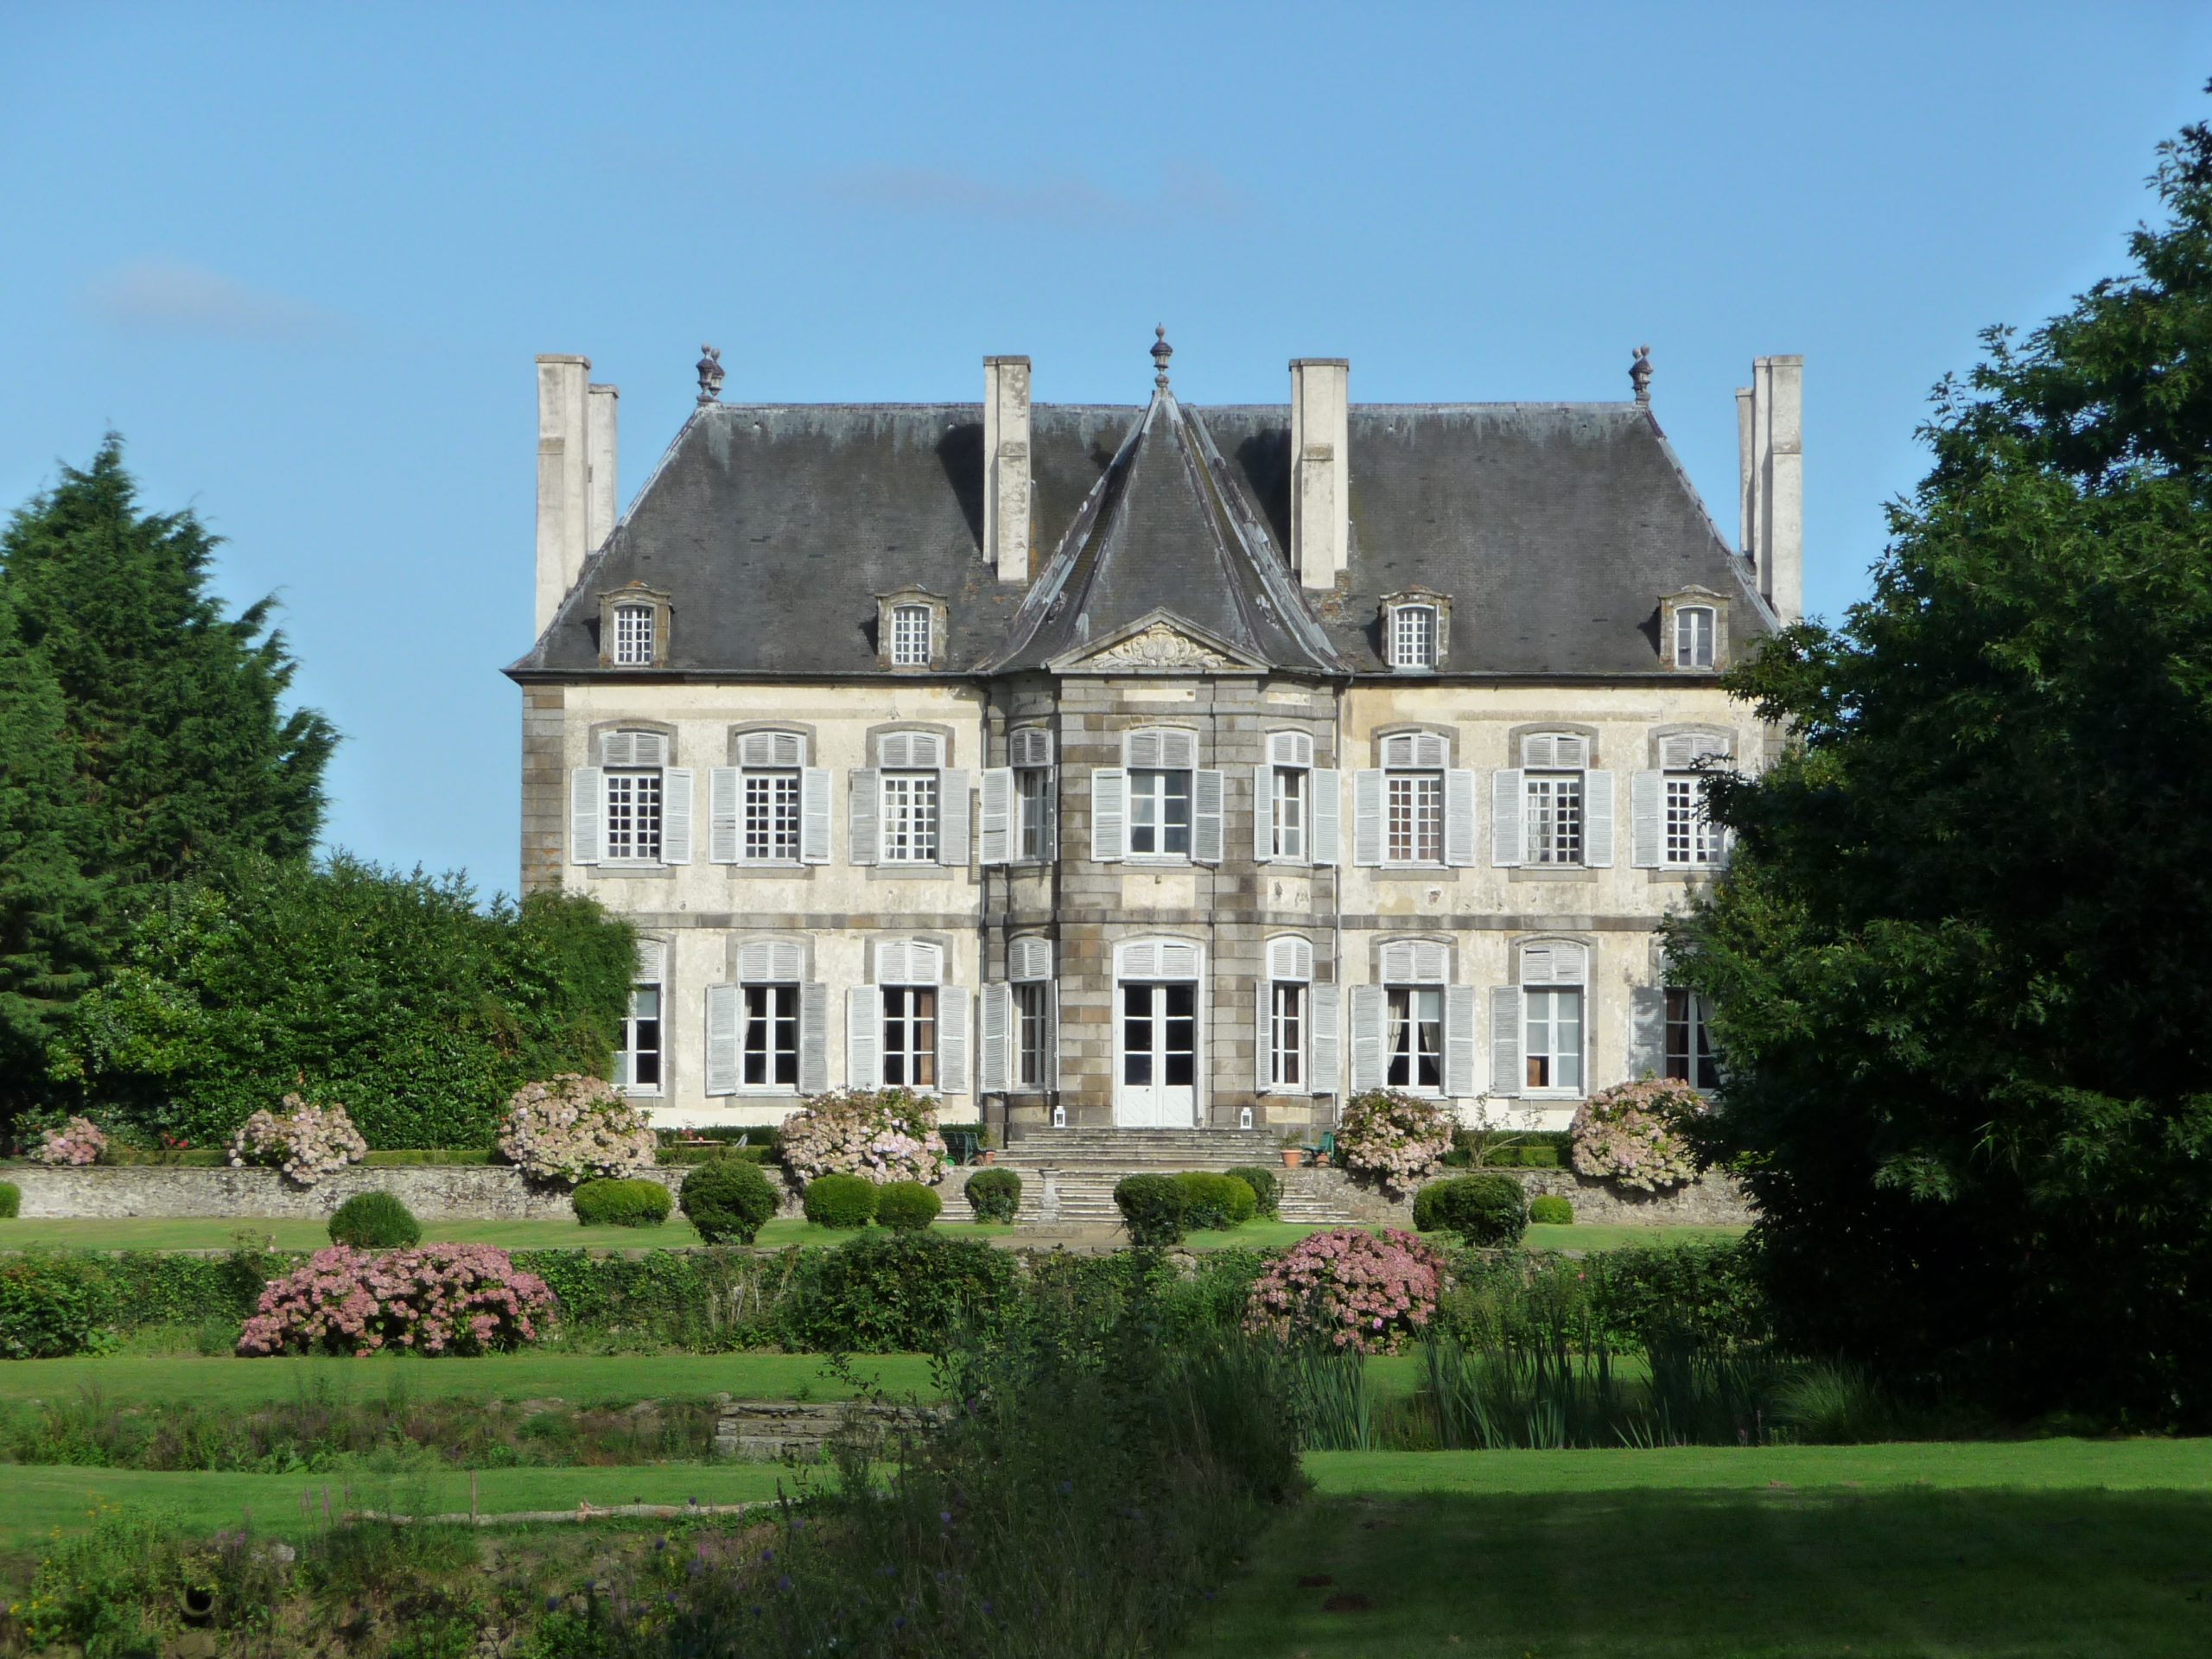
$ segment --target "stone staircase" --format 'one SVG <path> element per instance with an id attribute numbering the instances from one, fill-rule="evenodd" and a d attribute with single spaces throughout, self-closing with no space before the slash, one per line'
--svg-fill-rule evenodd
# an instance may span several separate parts
<path id="1" fill-rule="evenodd" d="M 1020 1173 L 1023 1183 L 1019 1225 L 1067 1229 L 1118 1228 L 1121 1220 L 1112 1196 L 1116 1184 L 1126 1175 L 1200 1170 L 1223 1171 L 1245 1165 L 1281 1167 L 1279 1136 L 1266 1131 L 1146 1130 L 1086 1128 L 1032 1130 L 997 1155 L 996 1164 Z M 1303 1183 L 1286 1182 L 1282 1219 L 1312 1224 L 1353 1220 L 1351 1213 L 1324 1192 L 1297 1191 Z M 963 1171 L 944 1183 L 944 1220 L 966 1220 L 971 1216 L 959 1187 L 972 1171 Z"/>

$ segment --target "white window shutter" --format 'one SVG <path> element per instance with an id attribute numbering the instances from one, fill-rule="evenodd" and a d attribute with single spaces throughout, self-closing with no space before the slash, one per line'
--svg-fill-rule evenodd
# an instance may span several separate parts
<path id="1" fill-rule="evenodd" d="M 1198 947 L 1182 941 L 1161 941 L 1159 949 L 1159 971 L 1161 977 L 1167 979 L 1195 979 L 1198 976 L 1199 959 Z"/>
<path id="2" fill-rule="evenodd" d="M 1524 861 L 1522 817 L 1524 776 L 1520 769 L 1502 769 L 1492 773 L 1492 864 L 1500 868 L 1519 867 Z"/>
<path id="3" fill-rule="evenodd" d="M 914 982 L 914 972 L 911 959 L 912 948 L 907 942 L 898 940 L 883 940 L 876 944 L 876 982 L 880 985 L 906 984 Z"/>
<path id="4" fill-rule="evenodd" d="M 1313 1094 L 1337 1094 L 1340 1088 L 1340 988 L 1333 983 L 1310 987 L 1307 1028 L 1308 1089 Z"/>
<path id="5" fill-rule="evenodd" d="M 849 780 L 849 861 L 854 865 L 875 865 L 880 859 L 880 774 L 875 769 L 851 770 Z"/>
<path id="6" fill-rule="evenodd" d="M 705 988 L 705 1073 L 704 1093 L 710 1096 L 735 1094 L 740 1078 L 740 1039 L 741 1001 L 738 985 L 720 983 Z"/>
<path id="7" fill-rule="evenodd" d="M 1476 991 L 1472 986 L 1450 985 L 1444 989 L 1444 1043 L 1443 1094 L 1453 1099 L 1471 1098 L 1482 1092 L 1478 1084 L 1476 1012 Z"/>
<path id="8" fill-rule="evenodd" d="M 1628 1081 L 1662 1075 L 1665 1063 L 1666 989 L 1656 986 L 1632 988 L 1630 999 L 1630 1026 L 1628 1046 Z"/>
<path id="9" fill-rule="evenodd" d="M 1091 858 L 1096 861 L 1117 861 L 1122 858 L 1126 840 L 1127 797 L 1127 772 L 1118 768 L 1096 768 L 1091 774 Z"/>
<path id="10" fill-rule="evenodd" d="M 664 768 L 662 774 L 663 805 L 662 839 L 662 862 L 671 865 L 687 865 L 692 862 L 692 840 L 694 775 L 690 768 Z"/>
<path id="11" fill-rule="evenodd" d="M 880 1086 L 880 1041 L 883 995 L 876 987 L 849 987 L 847 1000 L 847 1045 L 846 1065 L 848 1088 L 873 1090 Z"/>
<path id="12" fill-rule="evenodd" d="M 709 773 L 709 860 L 713 862 L 730 865 L 740 861 L 740 797 L 741 772 L 736 767 L 711 767 Z"/>
<path id="13" fill-rule="evenodd" d="M 1377 985 L 1359 985 L 1351 988 L 1351 1058 L 1350 1093 L 1355 1095 L 1382 1088 L 1385 1073 L 1384 1040 L 1386 1005 L 1384 987 Z"/>
<path id="14" fill-rule="evenodd" d="M 1633 868 L 1660 868 L 1663 861 L 1665 781 L 1663 772 L 1639 769 L 1631 777 L 1631 861 Z"/>
<path id="15" fill-rule="evenodd" d="M 1172 770 L 1190 770 L 1195 768 L 1197 754 L 1196 734 L 1189 730 L 1169 729 L 1160 734 L 1162 767 Z"/>
<path id="16" fill-rule="evenodd" d="M 1522 1090 L 1521 990 L 1516 987 L 1493 988 L 1490 995 L 1491 1022 L 1491 1078 L 1489 1093 L 1503 1097 L 1518 1097 Z"/>
<path id="17" fill-rule="evenodd" d="M 1264 863 L 1271 861 L 1273 841 L 1273 769 L 1262 764 L 1254 769 L 1253 841 L 1253 856 L 1255 862 Z"/>
<path id="18" fill-rule="evenodd" d="M 877 760 L 880 767 L 888 769 L 902 769 L 913 766 L 912 734 L 905 733 L 890 733 L 879 736 Z"/>
<path id="19" fill-rule="evenodd" d="M 1192 858 L 1195 862 L 1217 864 L 1224 861 L 1225 840 L 1224 811 L 1224 773 L 1217 769 L 1199 769 L 1193 773 L 1193 810 Z"/>
<path id="20" fill-rule="evenodd" d="M 1049 1020 L 1043 1036 L 1049 1061 L 1050 1087 L 1056 1091 L 1062 1088 L 1060 1058 L 1060 1012 L 1058 986 L 1056 980 L 1052 985 L 1048 1004 Z"/>
<path id="21" fill-rule="evenodd" d="M 1269 978 L 1306 982 L 1312 977 L 1312 947 L 1308 941 L 1300 937 L 1287 936 L 1269 941 L 1268 963 Z"/>
<path id="22" fill-rule="evenodd" d="M 1378 966 L 1381 981 L 1385 984 L 1403 984 L 1412 982 L 1415 978 L 1413 941 L 1398 940 L 1384 943 L 1379 955 Z"/>
<path id="23" fill-rule="evenodd" d="M 601 857 L 605 787 L 603 769 L 593 766 L 575 769 L 571 782 L 569 843 L 571 861 L 580 864 L 596 864 Z"/>
<path id="24" fill-rule="evenodd" d="M 1058 769 L 1047 769 L 1046 786 L 1041 800 L 1044 825 L 1043 841 L 1045 860 L 1056 862 L 1058 855 Z"/>
<path id="25" fill-rule="evenodd" d="M 1413 965 L 1412 980 L 1421 984 L 1442 983 L 1448 976 L 1449 949 L 1443 942 L 1435 940 L 1416 940 L 1411 944 Z"/>
<path id="26" fill-rule="evenodd" d="M 989 983 L 982 988 L 979 1020 L 980 1032 L 979 1093 L 1004 1094 L 1011 1086 L 1010 1027 L 1013 1020 L 1011 985 L 1003 983 Z"/>
<path id="27" fill-rule="evenodd" d="M 1255 1090 L 1260 1093 L 1269 1092 L 1273 1084 L 1272 1065 L 1272 1007 L 1274 988 L 1272 982 L 1264 978 L 1255 982 Z"/>
<path id="28" fill-rule="evenodd" d="M 803 864 L 827 864 L 830 860 L 832 772 L 827 768 L 806 767 L 801 773 L 800 855 Z"/>
<path id="29" fill-rule="evenodd" d="M 1049 940 L 1034 936 L 1013 940 L 1008 950 L 1009 978 L 1017 982 L 1033 982 L 1052 977 L 1052 947 Z"/>
<path id="30" fill-rule="evenodd" d="M 1012 854 L 1014 803 L 1014 772 L 1010 767 L 986 768 L 981 774 L 978 835 L 980 862 L 987 866 L 1010 862 Z"/>
<path id="31" fill-rule="evenodd" d="M 944 986 L 939 992 L 938 1074 L 940 1094 L 962 1095 L 970 1092 L 969 993 L 964 986 Z"/>
<path id="32" fill-rule="evenodd" d="M 1469 769 L 1453 769 L 1445 772 L 1444 850 L 1446 865 L 1452 867 L 1472 867 L 1476 862 L 1476 773 Z"/>
<path id="33" fill-rule="evenodd" d="M 1334 868 L 1341 861 L 1340 798 L 1340 772 L 1334 769 L 1317 769 L 1309 773 L 1309 860 L 1315 868 Z"/>
<path id="34" fill-rule="evenodd" d="M 772 954 L 772 942 L 766 940 L 750 940 L 740 945 L 737 951 L 736 978 L 741 984 L 765 983 L 770 981 Z"/>
<path id="35" fill-rule="evenodd" d="M 1365 769 L 1356 772 L 1354 792 L 1353 862 L 1361 867 L 1381 867 L 1384 858 L 1384 772 Z"/>
<path id="36" fill-rule="evenodd" d="M 1159 769 L 1162 765 L 1162 740 L 1160 733 L 1152 728 L 1137 728 L 1128 733 L 1124 740 L 1124 759 L 1126 766 L 1134 769 Z"/>
<path id="37" fill-rule="evenodd" d="M 1585 822 L 1584 862 L 1587 868 L 1607 868 L 1614 865 L 1617 811 L 1615 775 L 1611 770 L 1593 770 L 1584 772 Z"/>
<path id="38" fill-rule="evenodd" d="M 939 772 L 938 864 L 963 869 L 969 865 L 970 792 L 970 774 L 966 769 L 949 769 Z"/>

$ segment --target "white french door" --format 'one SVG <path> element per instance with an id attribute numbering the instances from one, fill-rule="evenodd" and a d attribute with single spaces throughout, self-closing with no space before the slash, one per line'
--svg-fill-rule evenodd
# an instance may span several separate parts
<path id="1" fill-rule="evenodd" d="M 1117 989 L 1120 1001 L 1114 1117 L 1117 1126 L 1136 1128 L 1190 1128 L 1195 1123 L 1198 1029 L 1196 982 L 1186 981 L 1169 982 L 1122 982 Z"/>

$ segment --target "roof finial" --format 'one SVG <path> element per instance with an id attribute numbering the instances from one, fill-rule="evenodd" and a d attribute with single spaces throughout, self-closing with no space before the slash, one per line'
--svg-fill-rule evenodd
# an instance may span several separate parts
<path id="1" fill-rule="evenodd" d="M 726 375 L 720 362 L 721 353 L 718 348 L 711 345 L 702 345 L 702 357 L 696 366 L 700 389 L 697 402 L 702 405 L 716 402 Z"/>
<path id="2" fill-rule="evenodd" d="M 1155 387 L 1162 391 L 1167 390 L 1169 383 L 1168 362 L 1175 349 L 1166 342 L 1164 323 L 1155 327 L 1155 344 L 1149 349 L 1155 365 Z"/>
<path id="3" fill-rule="evenodd" d="M 1649 404 L 1649 384 L 1653 372 L 1649 359 L 1649 345 L 1640 345 L 1636 348 L 1629 374 L 1633 387 L 1635 401 L 1640 404 Z"/>

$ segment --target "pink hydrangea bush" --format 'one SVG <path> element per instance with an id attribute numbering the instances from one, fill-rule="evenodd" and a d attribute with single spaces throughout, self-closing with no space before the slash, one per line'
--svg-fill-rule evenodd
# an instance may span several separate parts
<path id="1" fill-rule="evenodd" d="M 31 1154 L 37 1162 L 54 1166 L 87 1166 L 99 1161 L 106 1151 L 109 1140 L 103 1131 L 84 1116 L 72 1116 L 63 1127 L 47 1128 L 38 1147 Z"/>
<path id="2" fill-rule="evenodd" d="M 787 1171 L 802 1183 L 828 1173 L 854 1174 L 878 1184 L 906 1180 L 934 1185 L 943 1179 L 947 1147 L 938 1128 L 934 1103 L 895 1085 L 880 1090 L 849 1090 L 810 1097 L 806 1105 L 786 1118 L 780 1132 L 781 1157 Z"/>
<path id="3" fill-rule="evenodd" d="M 1334 1136 L 1338 1151 L 1347 1168 L 1377 1178 L 1387 1192 L 1401 1197 L 1411 1192 L 1422 1179 L 1440 1166 L 1452 1145 L 1455 1121 L 1437 1104 L 1395 1090 L 1373 1090 L 1356 1096 L 1348 1103 Z"/>
<path id="4" fill-rule="evenodd" d="M 323 1178 L 365 1158 L 369 1148 L 341 1103 L 312 1104 L 296 1093 L 284 1096 L 282 1112 L 255 1111 L 236 1134 L 227 1160 L 233 1168 L 251 1166 L 277 1167 L 288 1179 L 302 1186 L 313 1186 Z"/>
<path id="5" fill-rule="evenodd" d="M 1692 1180 L 1699 1172 L 1688 1126 L 1706 1110 L 1705 1101 L 1687 1081 L 1668 1078 L 1647 1078 L 1605 1089 L 1583 1102 L 1572 1123 L 1571 1163 L 1577 1173 L 1646 1191 L 1656 1191 Z"/>
<path id="6" fill-rule="evenodd" d="M 570 1073 L 525 1085 L 512 1096 L 496 1140 L 501 1154 L 535 1179 L 576 1184 L 594 1178 L 621 1178 L 653 1166 L 656 1139 L 645 1117 L 608 1081 Z"/>
<path id="7" fill-rule="evenodd" d="M 364 1356 L 387 1347 L 429 1354 L 474 1355 L 512 1349 L 537 1339 L 541 1322 L 556 1308 L 556 1298 L 543 1279 L 514 1268 L 506 1252 L 484 1244 L 431 1244 L 374 1254 L 338 1245 L 316 1252 L 307 1264 L 268 1283 L 241 1333 L 237 1352 L 247 1356 L 322 1352 Z"/>
<path id="8" fill-rule="evenodd" d="M 1362 1354 L 1398 1352 L 1408 1338 L 1427 1328 L 1435 1312 L 1446 1267 L 1442 1255 L 1411 1233 L 1388 1228 L 1379 1236 L 1357 1228 L 1340 1228 L 1313 1233 L 1270 1263 L 1252 1286 L 1243 1325 L 1248 1332 L 1286 1343 L 1323 1344 Z"/>

